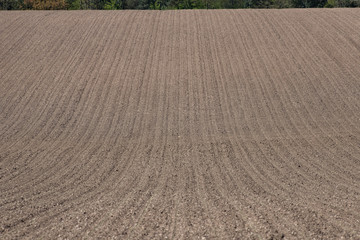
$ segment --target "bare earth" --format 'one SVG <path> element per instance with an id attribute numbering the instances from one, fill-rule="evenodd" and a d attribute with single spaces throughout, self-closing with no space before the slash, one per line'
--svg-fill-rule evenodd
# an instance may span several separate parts
<path id="1" fill-rule="evenodd" d="M 360 239 L 360 9 L 327 9 L 289 10 L 140 11 L 46 11 L 0 12 L 0 239 L 30 238 L 34 239 L 75 238 L 164 239 Z"/>

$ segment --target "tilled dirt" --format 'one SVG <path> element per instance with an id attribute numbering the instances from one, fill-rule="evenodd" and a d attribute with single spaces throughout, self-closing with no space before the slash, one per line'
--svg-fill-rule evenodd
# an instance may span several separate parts
<path id="1" fill-rule="evenodd" d="M 107 11 L 38 11 L 0 12 L 0 239 L 30 238 L 35 239 L 77 238 L 161 239 L 360 239 L 360 9 L 329 9 L 289 10 Z"/>

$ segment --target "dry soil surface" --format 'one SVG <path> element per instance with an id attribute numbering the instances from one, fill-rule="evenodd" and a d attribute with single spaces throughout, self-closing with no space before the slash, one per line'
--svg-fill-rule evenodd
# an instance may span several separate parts
<path id="1" fill-rule="evenodd" d="M 289 10 L 142 11 L 40 11 L 0 12 L 0 239 L 30 238 L 34 239 L 77 238 L 159 239 L 360 239 L 360 9 L 329 9 Z"/>

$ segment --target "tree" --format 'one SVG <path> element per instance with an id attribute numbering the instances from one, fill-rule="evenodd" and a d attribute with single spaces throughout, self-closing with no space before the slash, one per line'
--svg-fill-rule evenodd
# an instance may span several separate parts
<path id="1" fill-rule="evenodd" d="M 22 9 L 24 4 L 23 1 L 24 0 L 0 0 L 0 10 L 15 10 Z"/>
<path id="2" fill-rule="evenodd" d="M 67 9 L 67 5 L 65 0 L 24 0 L 23 5 L 25 8 L 25 9 L 44 10 L 54 10 Z"/>
<path id="3" fill-rule="evenodd" d="M 106 10 L 111 10 L 122 9 L 122 1 L 118 0 L 107 0 L 104 6 L 105 11 Z"/>

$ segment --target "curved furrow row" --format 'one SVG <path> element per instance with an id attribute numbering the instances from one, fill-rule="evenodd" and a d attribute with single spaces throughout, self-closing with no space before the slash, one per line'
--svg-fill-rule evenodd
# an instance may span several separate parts
<path id="1" fill-rule="evenodd" d="M 78 117 L 75 119 L 84 119 L 86 128 L 83 130 L 86 131 L 90 124 L 93 119 L 91 117 L 90 119 L 86 117 Z M 104 108 L 100 108 L 92 109 L 90 108 L 90 116 L 94 115 L 97 116 L 101 116 L 101 114 L 97 114 L 91 113 L 91 111 L 96 111 L 96 109 L 102 109 Z M 91 94 L 88 96 L 95 96 L 94 103 L 98 101 L 99 95 L 95 94 Z M 88 91 L 92 91 L 96 90 L 99 91 L 100 94 L 101 92 L 102 91 L 97 88 L 90 87 L 90 90 Z M 78 139 L 75 138 L 75 141 L 84 142 L 84 140 Z M 97 139 L 91 139 L 90 142 L 95 142 L 93 143 L 99 142 L 95 140 Z M 87 108 L 85 107 L 90 105 L 88 104 L 84 106 L 85 110 Z M 92 169 L 91 165 L 88 165 L 89 169 Z M 78 144 L 78 147 L 82 148 L 80 144 L 80 147 Z M 81 167 L 79 165 L 78 167 L 82 168 L 85 166 Z M 90 106 L 92 106 L 95 104 L 91 104 Z M 91 145 L 87 145 L 90 147 L 91 147 Z M 91 173 L 90 175 L 87 176 L 91 176 Z M 97 124 L 97 122 L 94 123 Z M 102 102 L 104 101 L 99 101 Z M 86 110 L 84 111 L 87 112 Z M 91 135 L 93 134 L 88 134 Z M 86 164 L 88 164 L 87 162 Z"/>
<path id="2" fill-rule="evenodd" d="M 333 135 L 342 134 L 344 133 L 340 131 L 335 128 L 336 125 L 333 125 L 334 127 L 332 131 L 330 132 L 332 136 Z M 328 109 L 328 110 L 326 108 L 322 110 L 327 110 L 322 112 L 327 112 L 327 115 L 332 114 L 330 113 L 335 112 L 331 109 Z M 328 119 L 336 119 L 336 118 L 327 116 L 326 118 L 325 116 L 325 122 L 330 122 L 326 120 Z M 356 129 L 356 123 L 355 126 L 350 124 L 350 126 L 354 126 L 352 128 L 353 131 L 351 132 L 349 132 L 349 134 L 353 134 L 354 132 L 354 129 Z M 315 94 L 317 92 L 315 89 L 317 88 L 313 85 L 314 84 L 310 82 L 310 86 L 313 87 Z M 332 106 L 336 105 L 335 103 L 331 102 L 325 105 L 326 106 Z M 330 84 L 323 84 L 320 89 L 324 89 Z M 331 94 L 330 93 L 326 93 L 326 96 L 331 96 Z M 313 80 L 314 83 L 316 83 L 320 81 Z M 326 130 L 331 130 L 331 128 L 326 128 Z M 319 94 L 319 99 L 322 99 L 323 97 L 322 98 Z M 311 112 L 310 108 L 309 110 L 309 114 Z M 348 124 L 344 124 L 347 126 L 348 126 Z M 316 72 L 316 70 L 313 71 Z M 340 117 L 336 117 L 338 118 Z M 315 63 L 314 64 L 315 66 Z M 321 101 L 322 103 L 322 100 Z M 324 101 L 325 103 L 325 100 Z M 330 126 L 330 123 L 329 124 Z"/>
<path id="3" fill-rule="evenodd" d="M 141 160 L 147 160 L 140 167 L 144 168 L 145 172 L 142 174 L 143 176 L 140 181 L 137 185 L 133 187 L 133 194 L 125 201 L 125 205 L 115 211 L 116 218 L 115 221 L 108 219 L 103 221 L 107 221 L 114 222 L 113 224 L 117 223 L 117 219 L 123 219 L 127 215 L 123 216 L 122 214 L 126 214 L 129 212 L 134 213 L 132 224 L 136 223 L 140 219 L 142 218 L 148 207 L 153 198 L 152 196 L 157 193 L 155 188 L 159 184 L 155 184 L 154 181 L 160 181 L 163 171 L 163 164 L 161 164 L 163 160 L 163 150 L 160 149 L 156 150 L 159 147 L 152 146 L 150 145 L 148 149 L 147 153 L 143 153 L 149 156 L 152 161 L 145 157 L 140 157 Z M 118 229 L 122 234 L 132 236 L 135 228 L 129 228 L 127 229 Z M 137 198 L 140 200 L 135 205 L 132 199 Z M 161 35 L 156 37 L 161 41 L 155 43 L 160 44 L 162 39 Z M 151 79 L 143 78 L 142 79 L 145 83 Z M 165 32 L 162 27 L 160 31 Z M 151 168 L 152 164 L 156 164 L 155 166 Z M 154 159 L 152 156 L 154 152 L 155 154 Z M 144 141 L 139 139 L 140 143 Z M 144 139 L 145 143 L 149 141 Z M 160 162 L 156 163 L 157 160 L 160 160 Z M 141 138 L 145 137 L 145 133 Z M 158 44 L 157 47 L 161 47 Z M 150 90 L 149 94 L 152 92 Z"/>
<path id="4" fill-rule="evenodd" d="M 259 170 L 260 169 L 264 169 L 259 172 L 261 176 L 267 176 L 263 174 L 269 170 L 272 175 L 279 176 L 281 170 L 272 162 L 266 161 L 253 167 L 255 162 L 256 159 L 260 159 L 264 154 L 263 147 L 259 147 L 262 145 L 262 141 L 256 140 L 251 140 L 251 144 L 244 142 L 240 142 L 236 143 L 236 139 L 234 144 L 242 146 L 243 150 L 246 154 L 246 156 L 252 164 L 253 166 L 245 167 L 247 166 L 240 166 L 241 168 L 246 167 L 244 168 L 248 170 L 245 172 L 254 172 L 255 169 Z M 285 189 L 276 181 L 272 181 L 272 186 L 267 187 L 257 193 L 257 194 L 261 194 L 263 192 L 268 192 L 270 193 L 276 191 L 284 191 Z M 257 217 L 263 215 L 263 213 L 258 213 L 254 216 L 257 221 L 262 221 Z M 269 230 L 272 234 L 277 232 L 276 228 L 271 227 Z M 268 175 L 263 181 L 269 182 L 272 177 Z M 267 224 L 263 223 L 265 228 L 269 227 Z M 255 101 L 255 106 L 260 107 Z M 251 97 L 246 97 L 250 101 Z M 253 190 L 255 186 L 251 184 Z M 257 182 L 261 184 L 261 180 Z M 259 157 L 254 158 L 254 155 Z M 243 155 L 240 159 L 245 157 Z M 251 105 L 248 107 L 253 108 Z M 271 221 L 269 218 L 267 221 Z M 250 182 L 247 180 L 248 183 L 252 183 Z M 276 222 L 276 221 L 272 223 L 274 224 Z M 288 229 L 291 227 L 287 227 Z M 268 166 L 265 168 L 263 167 Z M 265 135 L 265 130 L 264 133 Z M 240 181 L 235 181 L 238 182 Z M 256 194 L 255 197 L 256 199 Z"/>
<path id="5" fill-rule="evenodd" d="M 33 136 L 30 135 L 34 141 L 35 145 L 37 142 L 37 137 L 39 137 L 46 141 L 47 140 L 44 136 L 44 135 L 48 136 L 54 128 L 54 124 L 52 122 L 52 117 L 57 115 L 52 112 L 49 113 L 53 114 L 44 119 L 45 120 L 50 120 L 50 122 L 48 121 L 45 122 L 44 125 L 40 125 L 39 128 L 34 131 L 37 135 Z M 74 96 L 75 91 L 76 87 L 69 85 L 67 87 L 68 90 L 61 96 L 68 96 L 68 99 L 64 101 L 64 106 L 69 106 L 73 108 L 77 105 L 73 105 L 78 103 L 81 96 Z M 55 124 L 60 119 L 61 121 L 61 116 L 62 114 L 66 113 L 67 109 L 62 109 L 62 111 L 60 111 L 60 116 L 54 117 Z M 43 164 L 40 162 L 35 162 L 33 161 L 30 163 L 35 164 Z M 34 126 L 32 125 L 29 131 L 31 132 L 32 128 L 36 127 L 35 123 Z M 44 134 L 41 132 L 46 130 L 48 130 L 48 132 Z M 55 95 L 55 96 L 59 93 L 55 91 L 51 91 L 56 94 Z M 71 93 L 67 95 L 67 91 L 71 91 Z M 52 162 L 45 162 L 45 167 L 47 163 L 52 164 L 50 163 Z M 26 149 L 26 145 L 21 147 Z M 29 145 L 29 148 L 34 146 Z M 30 169 L 31 168 L 33 166 L 29 165 Z M 51 98 L 49 100 L 51 103 Z M 36 169 L 35 166 L 34 169 Z M 73 98 L 75 97 L 76 99 Z M 59 110 L 61 109 L 56 109 Z M 47 126 L 50 125 L 49 127 Z"/>
<path id="6" fill-rule="evenodd" d="M 329 150 L 328 148 L 327 150 Z"/>
<path id="7" fill-rule="evenodd" d="M 246 85 L 241 81 L 237 84 L 235 80 L 235 84 L 230 87 L 227 92 L 228 94 L 232 90 L 238 90 L 233 93 L 238 98 L 242 98 L 235 102 L 236 98 L 233 98 L 229 101 L 235 103 L 233 112 L 235 112 L 235 117 L 234 118 L 235 120 L 234 124 L 236 127 L 235 129 L 236 135 L 243 136 L 238 140 L 251 140 L 249 133 L 248 122 L 247 117 L 244 118 L 244 112 L 243 108 L 246 107 L 245 103 L 248 104 L 251 102 L 248 95 L 244 95 L 245 91 L 242 89 L 246 89 Z M 229 65 L 231 66 L 231 70 L 228 74 L 235 79 L 235 76 L 239 76 L 237 77 L 244 80 L 247 78 L 244 71 L 246 71 L 244 67 L 241 66 L 241 63 L 236 64 L 236 59 L 229 60 Z M 229 55 L 231 51 L 232 52 L 236 51 L 239 45 L 234 38 L 230 34 L 231 41 L 225 45 L 234 47 L 225 55 Z M 240 123 L 244 126 L 240 130 L 236 124 L 236 122 Z M 239 70 L 243 71 L 238 73 L 238 72 L 234 70 L 236 65 Z M 240 59 L 245 57 L 245 55 L 241 55 Z M 250 166 L 252 166 L 252 161 L 249 161 Z M 236 28 L 236 26 L 230 26 L 229 29 L 231 29 L 231 27 Z M 242 108 L 240 112 L 238 108 Z M 254 171 L 249 171 L 250 174 Z M 232 66 L 235 61 L 234 67 Z M 236 113 L 241 113 L 237 115 Z M 238 143 L 233 143 L 236 145 Z M 244 44 L 244 42 L 241 43 Z"/>
<path id="8" fill-rule="evenodd" d="M 323 64 L 319 64 L 319 63 L 315 61 L 316 65 L 318 66 L 314 72 L 319 72 L 321 75 L 316 82 L 321 83 L 326 80 L 324 84 L 317 90 L 324 91 L 326 95 L 322 97 L 328 96 L 323 100 L 330 100 L 331 102 L 325 106 L 329 106 L 328 107 L 340 105 L 337 111 L 334 111 L 334 113 L 338 113 L 337 119 L 346 114 L 347 118 L 344 120 L 347 121 L 352 119 L 357 116 L 354 113 L 358 112 L 358 105 L 357 107 L 358 100 L 355 100 L 358 98 L 356 89 L 356 85 L 353 84 L 357 81 L 356 77 L 349 76 L 347 73 L 342 73 L 340 68 L 333 64 L 337 59 L 333 59 L 329 58 L 326 54 L 327 50 L 324 50 L 324 53 L 317 51 L 319 57 L 323 58 L 328 61 L 327 65 L 331 65 L 329 71 L 318 71 L 324 68 Z M 310 28 L 306 28 L 301 25 L 293 27 L 299 32 L 299 27 L 305 31 L 299 36 L 304 36 L 308 35 L 311 41 L 310 47 L 315 46 L 314 50 L 308 52 L 311 53 L 317 49 L 321 49 L 323 44 L 319 43 L 314 34 L 308 33 Z M 358 119 L 355 119 L 355 124 L 350 126 L 356 130 Z M 349 114 L 343 110 L 354 109 Z M 329 85 L 333 89 L 332 92 L 329 88 Z M 343 103 L 339 103 L 339 100 L 343 100 Z M 347 76 L 344 80 L 344 74 Z M 347 81 L 349 83 L 344 86 Z M 334 71 L 335 68 L 338 71 Z M 353 82 L 349 82 L 350 79 Z M 334 99 L 336 101 L 331 101 Z M 306 23 L 302 25 L 306 25 Z"/>
<path id="9" fill-rule="evenodd" d="M 137 166 L 137 164 L 132 163 L 133 167 Z M 143 179 L 145 180 L 148 179 L 144 177 Z M 137 208 L 141 208 L 142 205 L 141 205 Z M 144 183 L 148 184 L 147 183 L 146 180 Z M 145 174 L 146 177 L 148 174 Z M 141 165 L 144 166 L 144 164 Z M 150 149 L 150 151 L 149 154 L 151 151 Z M 135 156 L 130 156 L 133 157 Z M 136 175 L 131 175 L 134 176 Z M 124 181 L 127 182 L 129 181 Z M 146 80 L 145 78 L 144 80 Z M 149 175 L 151 175 L 150 173 Z M 145 186 L 147 186 L 146 184 Z M 104 221 L 106 221 L 105 219 Z M 135 184 L 135 181 L 134 182 Z M 145 188 L 146 190 L 146 187 Z"/>
<path id="10" fill-rule="evenodd" d="M 244 81 L 247 81 L 248 78 L 251 79 L 249 84 L 246 89 L 243 93 L 245 97 L 245 101 L 248 105 L 245 109 L 254 109 L 247 121 L 251 127 L 250 123 L 254 124 L 253 128 L 258 128 L 260 134 L 252 136 L 249 142 L 251 147 L 245 145 L 244 147 L 246 152 L 256 152 L 263 155 L 259 140 L 266 139 L 266 129 L 270 129 L 261 127 L 266 124 L 261 123 L 267 118 L 267 124 L 271 123 L 272 119 L 265 116 L 266 112 L 265 108 L 269 108 L 264 103 L 265 99 L 261 100 L 261 98 L 256 96 L 261 96 L 265 97 L 267 91 L 266 87 L 263 83 L 255 81 L 262 78 L 257 77 L 263 73 L 255 71 L 257 62 L 253 58 L 246 67 L 247 69 L 251 69 L 251 71 L 246 71 L 244 77 Z M 257 170 L 260 171 L 260 177 L 265 176 L 262 168 L 267 166 L 273 171 L 277 171 L 274 167 L 271 162 L 260 162 L 256 164 L 257 160 L 261 160 L 261 158 L 252 158 Z M 254 41 L 251 32 L 244 32 L 245 39 L 244 37 L 245 44 L 247 44 L 246 42 L 250 41 L 250 46 L 256 43 Z M 247 52 L 247 56 L 255 56 L 255 54 L 247 51 L 247 49 L 251 49 L 245 46 L 245 51 Z M 259 182 L 269 182 L 268 180 L 263 179 Z M 269 181 L 276 185 L 276 181 Z M 253 76 L 248 74 L 250 73 L 256 74 Z M 252 131 L 250 128 L 250 132 L 256 132 Z M 293 129 L 296 131 L 298 129 Z M 271 187 L 268 189 L 272 189 Z"/>
<path id="11" fill-rule="evenodd" d="M 252 154 L 251 153 L 248 155 L 250 159 L 253 159 L 252 155 L 251 157 Z M 272 169 L 274 169 L 274 163 L 271 164 L 273 165 L 270 165 Z M 276 189 L 278 190 L 276 191 L 279 191 L 279 189 L 283 189 L 281 187 Z M 240 145 L 245 145 L 243 141 Z M 263 144 L 263 141 L 260 141 L 260 144 Z M 281 168 L 283 168 L 283 165 L 280 165 Z M 287 229 L 290 229 L 290 227 L 287 227 Z M 275 189 L 272 190 L 275 191 Z M 271 170 L 273 171 L 275 170 Z M 285 177 L 284 179 L 286 179 Z M 245 148 L 245 150 L 246 150 L 246 149 Z M 269 156 L 269 155 L 268 154 L 268 156 Z M 273 159 L 273 158 L 272 157 L 272 159 Z M 234 166 L 235 166 L 235 165 L 234 164 Z M 286 166 L 286 165 L 285 164 L 285 166 Z M 290 169 L 291 169 L 291 168 L 290 167 Z M 278 177 L 279 177 L 279 176 L 278 175 Z M 253 187 L 253 186 L 252 185 L 252 187 Z M 276 231 L 276 230 L 275 229 L 275 231 Z M 274 232 L 274 231 L 273 230 L 273 232 Z"/>
<path id="12" fill-rule="evenodd" d="M 322 155 L 321 151 L 322 152 L 321 150 L 319 151 L 317 151 L 316 155 L 321 155 Z M 334 156 L 329 155 L 332 157 Z M 356 188 L 355 186 L 354 191 Z M 326 160 L 326 159 L 327 158 L 323 159 Z M 336 170 L 338 169 L 336 168 L 335 168 Z M 354 170 L 353 172 L 355 173 Z M 318 153 L 320 152 L 320 154 Z M 328 150 L 328 149 L 327 148 L 327 150 Z M 344 175 L 343 174 L 343 176 L 344 176 Z M 336 180 L 336 182 L 337 182 L 337 181 Z M 330 191 L 331 193 L 331 190 Z"/>
<path id="13" fill-rule="evenodd" d="M 338 120 L 334 125 L 334 123 L 330 123 L 335 131 L 329 135 L 335 135 L 340 134 L 340 135 L 344 133 L 344 130 L 350 134 L 348 135 L 353 135 L 355 132 L 354 131 L 356 127 L 357 124 L 341 124 L 341 126 Z M 342 107 L 339 106 L 336 110 L 336 111 L 331 110 L 327 111 L 325 119 L 336 119 L 344 115 L 339 113 L 338 116 L 334 116 L 336 112 L 340 112 Z M 326 95 L 322 94 L 322 96 L 335 96 L 339 95 L 331 91 L 332 92 L 327 91 L 328 86 L 333 86 L 327 82 L 328 83 L 322 84 L 322 85 L 320 89 L 325 92 Z M 336 106 L 338 101 L 334 101 L 330 98 L 326 97 L 323 102 L 330 101 L 330 103 L 328 103 L 324 106 Z M 347 126 L 351 126 L 351 131 L 347 131 L 346 128 L 344 129 Z M 345 123 L 348 121 L 347 118 L 345 118 L 341 120 L 346 122 Z M 342 127 L 342 130 L 336 130 L 340 128 L 341 129 Z M 335 86 L 335 92 L 337 88 Z M 339 100 L 339 97 L 335 98 Z M 324 79 L 329 79 L 328 77 Z M 344 94 L 339 94 L 341 95 L 346 95 Z M 333 115 L 333 116 L 330 115 L 334 114 Z M 315 81 L 318 82 L 320 81 Z"/>
<path id="14" fill-rule="evenodd" d="M 356 62 L 359 61 L 359 49 L 356 48 L 356 41 L 354 45 L 354 40 L 348 40 L 351 35 L 355 31 L 355 39 L 359 37 L 359 35 L 355 29 L 351 29 L 350 31 L 346 31 L 345 32 L 346 28 L 341 28 L 342 25 L 346 26 L 350 26 L 354 25 L 350 22 L 340 24 L 336 19 L 332 19 L 331 24 L 329 24 L 329 17 L 331 20 L 331 16 L 326 17 L 324 16 L 313 14 L 305 21 L 304 25 L 306 26 L 311 25 L 314 21 L 323 26 L 323 28 L 317 33 L 312 33 L 312 34 L 323 50 L 330 58 L 334 61 L 338 68 L 334 68 L 341 72 L 347 76 L 347 80 L 339 83 L 344 83 L 349 82 L 349 84 L 356 82 L 356 77 L 359 73 Z M 320 39 L 319 35 L 324 37 Z M 356 90 L 358 86 L 354 86 Z M 325 38 L 327 41 L 323 42 Z M 309 29 L 310 32 L 313 28 Z"/>
<path id="15" fill-rule="evenodd" d="M 18 15 L 12 19 L 8 19 L 8 24 L 2 24 L 3 29 L 1 32 L 1 38 L 2 42 L 1 49 L 3 59 L 5 60 L 5 55 L 7 60 L 1 62 L 1 67 L 0 71 L 1 75 L 5 75 L 5 73 L 14 73 L 15 70 L 21 68 L 25 69 L 23 65 L 17 66 L 16 65 L 24 62 L 24 60 L 28 58 L 32 52 L 31 50 L 36 48 L 38 46 L 36 44 L 32 44 L 36 37 L 37 37 L 35 29 L 39 27 L 39 24 L 43 23 L 43 20 L 45 16 L 36 14 L 26 13 L 28 14 Z M 29 22 L 33 24 L 33 28 L 28 28 L 24 31 L 23 27 Z M 2 81 L 1 84 L 9 83 L 9 80 L 18 80 L 15 78 L 7 78 L 8 81 Z M 27 48 L 29 51 L 24 55 L 19 54 L 20 52 L 24 52 Z M 11 76 L 10 74 L 7 76 Z"/>
<path id="16" fill-rule="evenodd" d="M 28 114 L 24 116 L 18 113 L 14 114 L 19 120 L 35 118 L 33 121 L 29 120 L 27 122 L 30 126 L 34 126 L 38 122 L 42 122 L 40 117 L 44 117 L 43 114 L 47 113 L 51 114 L 48 117 L 52 115 L 52 110 L 55 111 L 57 104 L 59 104 L 60 99 L 65 97 L 58 93 L 66 93 L 65 91 L 66 87 L 73 86 L 63 79 L 71 78 L 69 77 L 74 74 L 73 70 L 80 70 L 80 68 L 74 68 L 73 65 L 77 66 L 81 63 L 77 62 L 74 62 L 74 60 L 83 61 L 84 57 L 77 54 L 85 50 L 83 48 L 79 48 L 79 51 L 74 52 L 75 58 L 70 58 L 70 62 L 65 62 L 69 67 L 62 68 L 58 75 L 54 78 L 45 75 L 41 75 L 40 79 L 41 81 L 32 88 L 30 88 L 28 93 L 29 95 L 22 104 L 18 103 L 19 106 L 22 106 L 22 110 L 26 109 L 28 111 L 23 111 L 23 114 Z M 94 32 L 89 31 L 86 35 L 84 39 L 80 39 L 84 42 L 79 41 L 82 46 L 86 46 L 87 40 L 88 42 Z M 53 109 L 48 107 L 47 103 L 49 103 L 51 99 L 50 97 L 55 94 L 58 97 L 52 105 Z M 33 105 L 38 106 L 44 106 L 42 110 L 38 108 L 39 114 L 32 114 Z M 19 122 L 15 119 L 9 119 L 15 126 Z M 54 58 L 51 66 L 55 66 L 57 58 Z M 59 52 L 61 54 L 68 56 L 68 54 Z M 60 91 L 54 91 L 54 89 L 58 89 Z M 21 134 L 18 139 L 22 139 Z M 50 84 L 52 80 L 55 83 Z M 45 94 L 41 96 L 39 93 Z M 88 28 L 91 29 L 91 24 Z M 64 109 L 67 106 L 62 106 Z M 97 23 L 95 21 L 93 24 Z M 19 108 L 19 113 L 21 110 Z M 56 52 L 52 52 L 55 54 Z M 8 125 L 9 131 L 10 129 Z"/>
<path id="17" fill-rule="evenodd" d="M 273 233 L 276 233 L 277 230 L 272 227 L 271 227 L 269 231 Z M 254 218 L 259 221 L 259 216 L 258 216 L 256 217 Z M 264 226 L 265 224 L 264 228 L 266 228 L 266 224 L 264 221 L 263 224 Z M 249 156 L 251 159 L 251 155 L 254 155 L 251 153 L 250 152 Z M 224 187 L 220 187 L 217 189 L 224 189 Z M 243 145 L 244 145 L 244 143 L 240 144 Z M 262 213 L 257 213 L 260 214 L 264 214 Z M 270 219 L 266 220 L 269 221 L 269 220 Z M 256 223 L 259 224 L 259 222 Z M 215 181 L 218 182 L 220 181 Z M 232 191 L 234 191 L 233 189 Z M 249 197 L 248 195 L 247 197 Z"/>
<path id="18" fill-rule="evenodd" d="M 302 24 L 301 26 L 310 38 L 310 39 L 314 41 L 314 45 L 319 49 L 323 49 L 323 54 L 319 55 L 324 57 L 328 62 L 330 68 L 328 72 L 330 73 L 327 77 L 335 80 L 327 82 L 331 86 L 335 85 L 335 93 L 340 92 L 338 96 L 339 100 L 343 100 L 345 103 L 341 104 L 341 108 L 344 110 L 348 110 L 348 106 L 352 106 L 356 113 L 358 110 L 358 100 L 356 100 L 358 97 L 356 84 L 357 80 L 356 74 L 352 74 L 351 71 L 356 70 L 358 69 L 352 64 L 356 64 L 356 60 L 348 61 L 348 57 L 350 60 L 354 54 L 356 58 L 357 56 L 353 50 L 348 50 L 348 48 L 352 46 L 344 42 L 337 30 L 332 32 L 336 32 L 337 39 L 332 41 L 331 36 L 333 35 L 326 31 L 322 31 L 320 33 L 315 33 L 311 28 L 312 22 L 307 21 L 299 20 Z M 321 21 L 316 17 L 313 22 L 322 22 L 325 24 L 326 21 Z M 341 53 L 346 53 L 346 60 L 342 59 Z M 323 38 L 318 35 L 329 35 L 329 38 Z M 344 63 L 346 66 L 343 67 L 338 64 L 339 61 Z M 347 114 L 349 119 L 355 115 L 353 114 Z M 336 28 L 329 26 L 330 30 L 335 30 Z M 336 46 L 337 44 L 341 45 L 341 48 Z M 328 39 L 325 44 L 324 39 Z M 320 69 L 323 69 L 322 65 Z M 340 51 L 337 49 L 340 48 Z M 324 72 L 325 75 L 327 72 Z M 349 69 L 350 71 L 346 71 Z"/>
<path id="19" fill-rule="evenodd" d="M 51 148 L 50 147 L 50 149 L 51 149 Z"/>
<path id="20" fill-rule="evenodd" d="M 226 204 L 222 206 L 219 205 L 219 201 L 217 200 L 215 205 L 212 206 L 217 206 L 218 208 L 223 209 L 221 215 L 224 216 L 228 215 L 230 213 L 226 213 L 227 210 L 230 210 L 228 209 L 233 207 L 232 206 L 228 204 Z M 220 201 L 221 197 L 215 187 L 209 188 L 207 187 L 208 190 L 210 194 L 210 192 L 214 192 L 215 194 L 216 195 L 211 198 L 219 199 Z M 222 228 L 226 231 L 225 232 L 217 233 L 220 235 L 226 236 L 229 229 L 226 228 L 229 227 L 233 224 L 228 223 Z M 209 140 L 211 144 L 211 149 L 213 149 L 213 147 L 217 145 L 217 141 L 213 139 L 212 135 L 211 134 Z M 214 176 L 213 177 L 209 176 L 211 180 L 207 182 L 207 185 L 212 185 L 216 182 L 218 182 Z M 226 173 L 227 171 L 225 170 L 224 174 L 218 174 L 221 176 L 227 176 L 230 178 L 232 178 L 232 176 Z M 216 161 L 214 162 L 217 169 L 221 169 L 221 165 L 219 165 Z M 240 237 L 238 236 L 243 236 L 244 233 L 242 232 L 243 233 L 239 233 L 236 235 L 234 236 Z M 212 133 L 213 135 L 218 137 L 220 135 Z M 237 224 L 238 223 L 234 223 L 234 228 L 236 228 Z M 242 212 L 238 215 L 244 215 L 244 213 Z M 224 104 L 219 103 L 222 105 L 226 105 L 226 103 Z M 210 153 L 212 152 L 210 149 Z M 215 48 L 217 47 L 212 47 Z M 213 153 L 212 156 L 214 155 Z M 217 217 L 220 218 L 222 217 Z"/>
<path id="21" fill-rule="evenodd" d="M 282 239 L 335 238 L 357 239 L 360 235 L 357 225 L 360 220 L 359 164 L 360 160 L 359 69 L 359 33 L 360 21 L 358 9 L 282 10 L 101 11 L 5 12 L 0 17 L 0 76 L 0 216 L 0 239 L 38 238 L 203 239 Z"/>
<path id="22" fill-rule="evenodd" d="M 338 11 L 332 11 L 330 12 L 331 16 L 330 17 L 334 19 L 335 24 L 333 25 L 337 25 L 337 30 L 343 34 L 342 36 L 346 39 L 350 46 L 348 47 L 352 47 L 353 50 L 357 49 L 357 52 L 360 52 L 360 47 L 358 43 L 355 41 L 360 37 L 360 33 L 357 30 L 358 25 L 356 25 L 356 21 L 355 23 L 351 17 L 351 13 L 351 12 L 348 13 L 350 16 L 346 15 L 345 14 L 342 18 Z M 356 54 L 356 51 L 352 52 Z"/>
<path id="23" fill-rule="evenodd" d="M 330 149 L 326 149 L 326 151 L 332 151 Z M 337 170 L 339 168 L 334 168 Z M 341 166 L 342 169 L 344 166 Z M 352 172 L 355 173 L 355 171 Z M 356 188 L 353 189 L 356 190 Z M 320 152 L 321 154 L 321 149 Z M 340 157 L 340 156 L 339 155 L 339 157 Z M 324 160 L 325 160 L 325 159 L 324 158 Z"/>
<path id="24" fill-rule="evenodd" d="M 58 23 L 60 19 L 54 19 L 58 21 L 47 21 L 47 24 L 34 23 L 35 27 L 32 32 L 31 37 L 26 44 L 18 49 L 19 53 L 17 55 L 25 51 L 25 54 L 23 54 L 20 61 L 16 59 L 16 62 L 10 62 L 10 68 L 4 67 L 4 69 L 11 70 L 7 72 L 11 77 L 8 83 L 9 87 L 6 92 L 7 100 L 13 99 L 17 96 L 21 96 L 23 98 L 16 100 L 29 100 L 29 97 L 24 97 L 28 94 L 34 94 L 34 90 L 40 90 L 39 87 L 41 82 L 32 81 L 34 77 L 38 77 L 42 80 L 46 79 L 48 81 L 57 78 L 56 73 L 57 69 L 55 68 L 54 64 L 60 60 L 63 61 L 67 58 L 72 50 L 76 45 L 70 46 L 70 49 L 66 44 L 62 44 L 64 41 L 69 42 L 75 39 L 74 31 L 72 34 L 68 34 L 68 38 L 63 38 L 64 34 L 61 30 Z M 7 115 L 11 116 L 12 111 L 15 111 L 14 107 L 9 105 Z M 45 68 L 45 72 L 42 71 L 45 64 L 49 64 L 49 56 L 53 64 L 49 65 L 49 68 Z M 31 69 L 37 69 L 30 74 L 25 70 L 30 68 Z M 19 91 L 18 86 L 20 82 L 23 90 Z M 17 108 L 24 108 L 19 101 Z M 53 56 L 58 54 L 62 54 L 57 58 L 52 58 Z M 32 54 L 34 51 L 39 52 L 37 55 Z M 43 32 L 48 32 L 48 35 L 44 36 Z M 35 91 L 35 93 L 42 93 L 42 91 Z M 58 46 L 60 43 L 61 47 Z"/>

